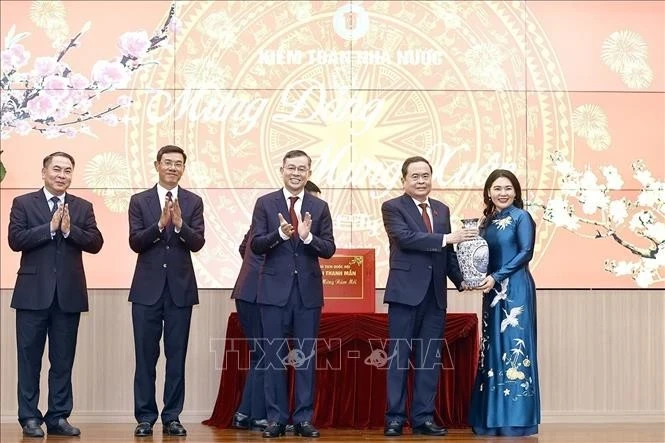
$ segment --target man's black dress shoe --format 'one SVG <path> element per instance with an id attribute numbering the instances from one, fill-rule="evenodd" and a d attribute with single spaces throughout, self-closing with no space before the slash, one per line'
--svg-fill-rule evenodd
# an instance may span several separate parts
<path id="1" fill-rule="evenodd" d="M 249 429 L 250 423 L 249 417 L 246 415 L 240 412 L 235 412 L 232 419 L 232 424 L 230 425 L 234 428 L 239 429 Z"/>
<path id="2" fill-rule="evenodd" d="M 300 423 L 294 425 L 294 432 L 296 436 L 301 436 L 311 438 L 318 438 L 320 435 L 319 431 L 308 421 L 304 421 Z"/>
<path id="3" fill-rule="evenodd" d="M 137 437 L 141 437 L 152 436 L 153 434 L 153 427 L 151 423 L 147 422 L 140 422 L 135 429 L 134 434 Z"/>
<path id="4" fill-rule="evenodd" d="M 281 423 L 277 422 L 270 422 L 265 429 L 262 434 L 263 438 L 276 438 L 280 436 L 285 436 L 285 425 Z"/>
<path id="5" fill-rule="evenodd" d="M 41 427 L 40 420 L 33 418 L 26 420 L 22 428 L 23 434 L 24 437 L 41 438 L 45 435 Z"/>
<path id="6" fill-rule="evenodd" d="M 265 419 L 252 419 L 250 422 L 250 427 L 249 425 L 250 430 L 255 431 L 264 431 L 268 425 L 268 421 Z"/>
<path id="7" fill-rule="evenodd" d="M 186 436 L 187 432 L 181 423 L 177 420 L 173 420 L 163 425 L 163 434 L 173 436 Z"/>
<path id="8" fill-rule="evenodd" d="M 57 425 L 49 426 L 47 424 L 47 431 L 49 435 L 66 436 L 80 436 L 80 429 L 72 426 L 66 419 L 62 418 L 58 420 Z"/>
<path id="9" fill-rule="evenodd" d="M 445 436 L 448 432 L 446 428 L 440 427 L 431 421 L 425 421 L 422 425 L 414 426 L 412 430 L 413 434 L 417 434 L 433 436 Z"/>
<path id="10" fill-rule="evenodd" d="M 403 426 L 401 422 L 394 420 L 393 420 L 386 425 L 384 429 L 384 436 L 390 436 L 388 437 L 398 436 L 402 435 L 402 430 Z"/>

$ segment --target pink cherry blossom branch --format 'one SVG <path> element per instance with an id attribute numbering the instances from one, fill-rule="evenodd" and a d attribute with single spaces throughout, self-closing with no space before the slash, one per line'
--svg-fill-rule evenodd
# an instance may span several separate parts
<path id="1" fill-rule="evenodd" d="M 0 79 L 0 89 L 5 89 L 5 85 L 9 84 L 10 78 L 16 71 L 16 69 L 12 69 L 9 73 L 3 75 L 2 79 Z"/>
<path id="2" fill-rule="evenodd" d="M 175 13 L 175 0 L 171 5 L 168 15 L 165 21 L 158 34 L 154 35 L 150 40 L 150 46 L 147 48 L 146 53 L 150 52 L 156 49 L 158 49 L 161 42 L 168 38 L 167 32 L 170 24 L 174 17 Z M 137 60 L 138 58 L 134 56 L 128 55 L 124 55 L 120 62 L 122 64 L 125 66 L 128 61 L 133 60 Z M 139 64 L 134 66 L 129 67 L 130 71 L 133 71 L 146 64 Z"/>
<path id="3" fill-rule="evenodd" d="M 157 48 L 160 42 L 167 38 L 167 34 L 168 28 L 175 14 L 175 5 L 176 7 L 175 1 L 172 3 L 166 20 L 160 31 L 160 34 L 155 36 L 151 39 L 151 46 L 146 50 L 149 52 Z"/>
<path id="4" fill-rule="evenodd" d="M 110 107 L 100 113 L 83 118 L 78 118 L 77 120 L 58 124 L 57 126 L 64 126 L 73 124 L 80 123 L 90 120 L 99 118 L 104 115 L 114 111 L 119 108 L 123 106 L 121 105 L 117 105 Z"/>
<path id="5" fill-rule="evenodd" d="M 60 62 L 61 60 L 69 50 L 70 49 L 76 46 L 76 42 L 87 30 L 85 25 L 83 29 L 70 40 L 68 44 L 60 53 L 56 59 L 57 62 Z"/>

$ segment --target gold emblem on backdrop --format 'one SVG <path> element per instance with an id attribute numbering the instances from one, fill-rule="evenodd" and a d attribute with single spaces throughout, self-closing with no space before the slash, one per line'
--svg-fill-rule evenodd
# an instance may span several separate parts
<path id="1" fill-rule="evenodd" d="M 573 160 L 572 111 L 560 67 L 544 33 L 523 2 L 362 2 L 352 7 L 340 2 L 192 2 L 178 2 L 176 15 L 181 23 L 172 52 L 163 55 L 154 70 L 140 74 L 132 87 L 137 90 L 125 144 L 130 186 L 143 189 L 157 179 L 151 166 L 158 146 L 173 142 L 184 147 L 189 155 L 183 186 L 198 189 L 206 204 L 207 253 L 195 256 L 202 286 L 232 286 L 238 267 L 237 246 L 246 230 L 256 197 L 282 185 L 279 172 L 282 156 L 289 149 L 304 149 L 314 159 L 312 179 L 324 190 L 324 198 L 330 203 L 338 246 L 377 248 L 377 286 L 384 285 L 387 245 L 380 212 L 381 201 L 401 194 L 400 169 L 406 156 L 424 155 L 434 164 L 434 196 L 452 207 L 454 221 L 479 211 L 482 206 L 481 188 L 488 173 L 497 166 L 515 170 L 530 198 L 545 201 L 557 185 L 549 156 L 555 149 Z M 535 265 L 546 248 L 554 227 L 539 221 Z M 165 88 L 155 93 L 139 88 Z"/>

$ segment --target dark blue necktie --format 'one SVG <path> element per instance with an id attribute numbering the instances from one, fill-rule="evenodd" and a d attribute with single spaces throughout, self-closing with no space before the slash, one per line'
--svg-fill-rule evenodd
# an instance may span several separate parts
<path id="1" fill-rule="evenodd" d="M 58 197 L 54 196 L 49 200 L 53 203 L 50 213 L 52 219 L 55 213 L 58 208 L 60 201 Z M 55 239 L 59 242 L 61 238 L 61 232 L 60 230 L 56 230 L 55 235 L 52 237 Z M 49 222 L 50 224 L 50 219 Z"/>
<path id="2" fill-rule="evenodd" d="M 51 217 L 53 217 L 54 214 L 58 208 L 60 201 L 58 197 L 54 196 L 49 200 L 53 203 L 53 205 L 50 212 Z"/>

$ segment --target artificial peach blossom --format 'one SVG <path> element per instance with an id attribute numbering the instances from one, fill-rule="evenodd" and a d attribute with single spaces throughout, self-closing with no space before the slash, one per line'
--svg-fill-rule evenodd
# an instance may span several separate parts
<path id="1" fill-rule="evenodd" d="M 146 54 L 147 51 L 150 46 L 150 40 L 147 33 L 144 31 L 139 31 L 137 32 L 126 32 L 119 37 L 118 46 L 122 54 L 129 57 L 138 58 Z"/>

